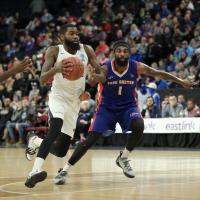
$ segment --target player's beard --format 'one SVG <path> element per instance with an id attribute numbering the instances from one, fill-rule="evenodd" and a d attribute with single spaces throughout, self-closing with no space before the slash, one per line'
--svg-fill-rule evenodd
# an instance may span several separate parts
<path id="1" fill-rule="evenodd" d="M 80 48 L 80 43 L 78 42 L 73 42 L 65 38 L 64 41 L 65 45 L 71 50 L 74 51 L 78 51 Z"/>
<path id="2" fill-rule="evenodd" d="M 115 61 L 118 67 L 126 67 L 128 65 L 129 57 L 125 57 L 123 60 L 120 58 L 119 57 L 115 57 Z"/>

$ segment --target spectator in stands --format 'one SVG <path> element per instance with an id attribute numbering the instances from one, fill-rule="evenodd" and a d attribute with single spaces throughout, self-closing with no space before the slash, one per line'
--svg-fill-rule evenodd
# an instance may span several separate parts
<path id="1" fill-rule="evenodd" d="M 156 118 L 160 117 L 160 112 L 155 105 L 153 97 L 149 96 L 148 98 L 147 96 L 146 103 L 145 107 L 141 110 L 143 111 L 141 112 L 143 117 L 146 118 Z"/>
<path id="2" fill-rule="evenodd" d="M 2 106 L 0 110 L 0 143 L 4 141 L 3 140 L 5 139 L 4 133 L 4 130 L 6 126 L 7 121 L 9 121 L 11 117 L 12 113 L 12 107 L 11 109 L 10 104 L 11 102 L 9 98 L 4 98 L 3 102 L 3 104 L 1 100 L 1 102 Z"/>
<path id="3" fill-rule="evenodd" d="M 175 95 L 170 95 L 169 98 L 169 104 L 162 108 L 162 117 L 180 117 L 180 113 L 183 111 L 183 107 L 179 102 L 178 104 L 177 99 Z"/>
<path id="4" fill-rule="evenodd" d="M 80 137 L 80 141 L 83 142 L 87 136 L 89 127 L 94 113 L 92 111 L 91 113 L 89 102 L 87 101 L 82 101 L 80 106 L 80 110 L 79 115 L 77 121 L 77 127 L 76 127 L 78 134 L 79 132 Z"/>
<path id="5" fill-rule="evenodd" d="M 40 91 L 38 87 L 37 82 L 31 82 L 32 88 L 29 93 L 29 101 L 36 100 L 37 101 L 41 98 L 40 95 Z"/>
<path id="6" fill-rule="evenodd" d="M 145 106 L 147 97 L 150 96 L 150 93 L 149 93 L 147 88 L 145 84 L 146 83 L 141 83 L 139 89 L 137 91 L 138 104 L 140 109 L 141 109 Z"/>
<path id="7" fill-rule="evenodd" d="M 44 9 L 46 6 L 45 1 L 43 0 L 32 0 L 30 4 L 30 7 L 32 11 L 33 16 L 35 14 L 41 14 Z"/>
<path id="8" fill-rule="evenodd" d="M 22 102 L 20 101 L 17 102 L 12 105 L 13 109 L 12 115 L 10 119 L 11 120 L 6 123 L 6 128 L 7 128 L 10 139 L 10 144 L 14 144 L 16 143 L 15 134 L 16 123 L 20 121 L 21 116 L 22 112 Z M 19 141 L 23 140 L 24 136 L 23 135 L 19 135 Z"/>
<path id="9" fill-rule="evenodd" d="M 186 68 L 190 63 L 191 61 L 192 60 L 190 56 L 189 57 L 186 51 L 182 51 L 181 56 L 180 63 L 181 61 Z"/>
<path id="10" fill-rule="evenodd" d="M 185 101 L 185 96 L 183 94 L 179 94 L 177 100 L 178 98 L 178 103 L 180 103 L 183 107 L 184 110 L 187 106 L 186 99 Z"/>
<path id="11" fill-rule="evenodd" d="M 191 99 L 188 99 L 187 103 L 187 107 L 182 111 L 181 116 L 184 117 L 200 117 L 200 110 L 198 106 L 196 104 L 194 99 L 190 98 Z"/>
<path id="12" fill-rule="evenodd" d="M 43 14 L 41 17 L 41 22 L 43 23 L 47 23 L 53 20 L 53 15 L 52 14 L 48 12 L 48 9 L 44 9 Z"/>
<path id="13" fill-rule="evenodd" d="M 157 86 L 157 90 L 161 90 L 168 89 L 169 88 L 167 82 L 167 81 L 160 79 L 162 78 L 156 77 L 155 78 L 155 82 Z"/>
<path id="14" fill-rule="evenodd" d="M 167 58 L 167 60 L 165 64 L 165 71 L 168 72 L 174 72 L 176 69 L 176 62 L 175 62 L 173 54 L 170 54 Z"/>
<path id="15" fill-rule="evenodd" d="M 17 122 L 15 126 L 15 127 L 18 132 L 20 137 L 18 143 L 18 145 L 20 145 L 24 144 L 25 140 L 24 141 L 25 137 L 24 129 L 31 126 L 34 121 L 35 121 L 36 117 L 36 108 L 30 102 L 30 105 L 27 97 L 23 97 L 25 98 L 22 101 L 22 110 L 20 119 Z"/>
<path id="16" fill-rule="evenodd" d="M 192 38 L 190 42 L 190 46 L 195 49 L 200 48 L 200 34 L 198 29 L 194 30 L 194 34 L 193 32 L 194 37 Z"/>
<path id="17" fill-rule="evenodd" d="M 156 106 L 159 111 L 160 109 L 160 95 L 156 92 L 157 86 L 154 82 L 152 82 L 147 85 L 148 91 L 153 98 Z"/>
<path id="18" fill-rule="evenodd" d="M 187 41 L 185 39 L 182 43 L 182 47 L 179 52 L 179 56 L 178 54 L 179 61 L 182 57 L 182 52 L 184 52 L 184 50 L 187 54 L 187 56 L 192 57 L 194 53 L 194 49 L 190 46 L 189 46 Z"/>
<path id="19" fill-rule="evenodd" d="M 142 38 L 141 36 L 141 40 L 140 43 L 136 44 L 139 51 L 141 52 L 142 56 L 143 59 L 146 60 L 147 49 L 148 43 L 147 42 L 147 38 L 143 36 Z"/>
<path id="20" fill-rule="evenodd" d="M 135 46 L 131 48 L 131 54 L 130 59 L 140 62 L 142 62 L 143 58 L 142 60 L 142 55 L 139 49 L 138 50 L 136 46 Z"/>

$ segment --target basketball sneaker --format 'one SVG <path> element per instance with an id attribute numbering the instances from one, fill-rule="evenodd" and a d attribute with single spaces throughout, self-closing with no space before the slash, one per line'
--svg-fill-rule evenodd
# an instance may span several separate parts
<path id="1" fill-rule="evenodd" d="M 45 171 L 40 171 L 42 172 L 38 172 L 30 173 L 27 178 L 25 184 L 25 186 L 29 188 L 33 188 L 37 183 L 45 180 L 47 176 L 47 172 Z"/>
<path id="2" fill-rule="evenodd" d="M 39 137 L 33 132 L 32 132 L 28 134 L 27 139 L 28 143 L 27 147 L 25 151 L 25 153 L 27 160 L 32 161 L 34 157 L 34 156 L 36 153 L 36 151 L 38 147 L 34 144 L 34 140 Z"/>
<path id="3" fill-rule="evenodd" d="M 68 171 L 62 171 L 62 170 L 61 168 L 58 172 L 58 173 L 53 180 L 54 184 L 59 185 L 64 185 L 66 180 L 67 172 Z"/>
<path id="4" fill-rule="evenodd" d="M 121 169 L 122 167 L 123 172 L 125 175 L 126 176 L 129 178 L 133 178 L 135 177 L 132 167 L 130 165 L 128 158 L 124 157 L 126 158 L 122 158 L 121 156 L 123 152 L 121 151 L 120 150 L 120 154 L 117 158 L 116 161 L 117 167 L 118 165 Z"/>

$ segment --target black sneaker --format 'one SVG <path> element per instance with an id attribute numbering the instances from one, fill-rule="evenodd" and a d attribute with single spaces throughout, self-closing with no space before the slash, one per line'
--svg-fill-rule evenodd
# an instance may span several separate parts
<path id="1" fill-rule="evenodd" d="M 25 185 L 25 186 L 29 188 L 33 188 L 38 182 L 41 182 L 45 180 L 47 176 L 47 172 L 46 171 L 42 171 L 40 172 L 36 172 L 29 175 L 26 180 Z"/>
<path id="2" fill-rule="evenodd" d="M 122 158 L 121 156 L 123 152 L 121 151 L 120 150 L 120 154 L 117 158 L 116 161 L 117 167 L 118 165 L 121 169 L 122 167 L 123 173 L 124 173 L 126 177 L 130 178 L 134 178 L 135 177 L 132 167 L 130 165 L 128 158 Z"/>

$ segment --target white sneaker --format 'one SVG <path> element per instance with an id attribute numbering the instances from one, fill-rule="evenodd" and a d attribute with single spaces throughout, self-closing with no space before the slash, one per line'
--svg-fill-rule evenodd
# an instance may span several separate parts
<path id="1" fill-rule="evenodd" d="M 27 160 L 32 161 L 34 157 L 34 156 L 36 153 L 36 151 L 38 147 L 34 144 L 34 140 L 39 137 L 34 133 L 32 132 L 28 134 L 27 139 L 28 143 L 27 147 L 25 151 L 25 153 Z"/>
<path id="2" fill-rule="evenodd" d="M 122 158 L 121 156 L 123 152 L 121 151 L 120 150 L 120 155 L 117 157 L 116 162 L 117 166 L 118 166 L 123 169 L 123 173 L 124 173 L 126 177 L 130 178 L 134 178 L 135 177 L 132 167 L 130 165 L 128 158 Z"/>
<path id="3" fill-rule="evenodd" d="M 54 184 L 59 185 L 64 185 L 66 180 L 67 172 L 66 171 L 62 171 L 62 170 L 61 168 L 58 172 L 58 173 L 53 180 Z"/>

